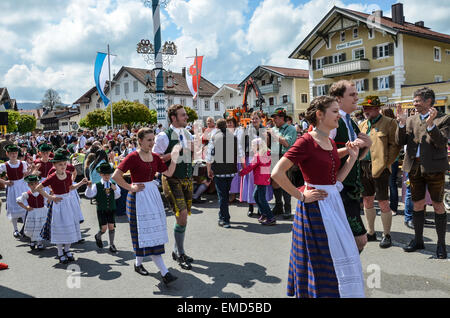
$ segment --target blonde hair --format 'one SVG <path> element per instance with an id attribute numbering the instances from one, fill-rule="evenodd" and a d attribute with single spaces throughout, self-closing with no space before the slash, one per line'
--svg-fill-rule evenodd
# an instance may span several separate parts
<path id="1" fill-rule="evenodd" d="M 252 147 L 252 148 L 255 152 L 255 154 L 257 153 L 260 155 L 264 155 L 267 153 L 268 149 L 268 147 L 266 143 L 262 138 L 258 137 L 258 138 L 253 139 L 251 143 Z"/>

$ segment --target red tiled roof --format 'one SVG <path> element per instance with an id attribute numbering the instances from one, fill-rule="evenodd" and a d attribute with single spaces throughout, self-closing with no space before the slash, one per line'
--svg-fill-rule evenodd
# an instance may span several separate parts
<path id="1" fill-rule="evenodd" d="M 224 85 L 237 90 L 239 89 L 239 84 L 224 84 Z"/>
<path id="2" fill-rule="evenodd" d="M 281 74 L 286 77 L 288 77 L 309 78 L 309 72 L 308 70 L 300 69 L 289 68 L 270 66 L 262 66 L 262 67 L 273 70 L 274 71 Z"/>
<path id="3" fill-rule="evenodd" d="M 403 25 L 393 22 L 391 17 L 390 18 L 384 16 L 380 18 L 380 23 L 388 27 L 396 29 L 401 32 L 412 33 L 412 34 L 430 36 L 440 38 L 448 42 L 450 39 L 450 35 L 445 34 L 433 31 L 427 28 L 416 26 L 415 24 L 405 21 Z M 341 9 L 360 16 L 367 19 L 370 15 L 365 13 L 347 9 L 342 9 Z"/>

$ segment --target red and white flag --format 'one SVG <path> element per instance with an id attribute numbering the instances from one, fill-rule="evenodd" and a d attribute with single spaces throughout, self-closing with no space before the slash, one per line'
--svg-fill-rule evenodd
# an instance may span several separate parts
<path id="1" fill-rule="evenodd" d="M 186 70 L 186 78 L 187 84 L 191 93 L 192 94 L 194 99 L 197 97 L 199 84 L 200 84 L 202 66 L 203 56 L 198 56 L 196 57 L 190 57 L 186 58 L 187 65 Z"/>

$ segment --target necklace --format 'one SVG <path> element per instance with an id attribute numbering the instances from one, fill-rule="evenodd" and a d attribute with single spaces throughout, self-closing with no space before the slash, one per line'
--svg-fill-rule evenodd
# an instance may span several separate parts
<path id="1" fill-rule="evenodd" d="M 314 131 L 319 135 L 323 137 L 324 137 L 328 138 L 329 136 L 329 134 L 327 134 L 324 132 L 316 128 L 314 128 Z"/>

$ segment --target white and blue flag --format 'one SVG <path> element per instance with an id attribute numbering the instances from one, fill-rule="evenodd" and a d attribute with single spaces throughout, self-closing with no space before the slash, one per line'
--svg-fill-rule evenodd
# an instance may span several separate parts
<path id="1" fill-rule="evenodd" d="M 106 82 L 109 77 L 109 73 L 108 54 L 98 52 L 95 63 L 94 76 L 96 86 L 106 108 L 111 101 L 105 96 L 104 90 Z M 113 55 L 110 55 L 110 64 L 112 64 L 114 57 Z"/>

